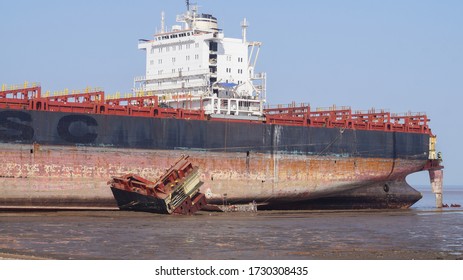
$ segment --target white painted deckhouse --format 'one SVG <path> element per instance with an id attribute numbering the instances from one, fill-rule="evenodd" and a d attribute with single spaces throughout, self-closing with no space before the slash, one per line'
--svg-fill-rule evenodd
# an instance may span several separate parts
<path id="1" fill-rule="evenodd" d="M 206 114 L 216 117 L 250 119 L 258 118 L 263 115 L 263 107 L 266 97 L 266 74 L 254 72 L 261 44 L 260 42 L 248 42 L 246 34 L 248 25 L 245 18 L 242 23 L 242 38 L 226 38 L 222 30 L 218 29 L 218 20 L 210 14 L 199 14 L 196 6 L 191 7 L 187 2 L 187 12 L 177 17 L 177 24 L 166 30 L 163 12 L 162 16 L 161 31 L 156 34 L 152 40 L 140 40 L 138 48 L 146 51 L 146 76 L 135 78 L 135 91 L 148 95 L 158 95 L 160 103 L 173 108 L 198 109 L 203 108 Z"/>

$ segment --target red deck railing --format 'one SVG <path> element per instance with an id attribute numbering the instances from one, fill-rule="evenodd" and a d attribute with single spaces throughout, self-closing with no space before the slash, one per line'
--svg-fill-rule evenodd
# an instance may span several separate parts
<path id="1" fill-rule="evenodd" d="M 297 105 L 295 103 L 285 106 L 271 107 L 264 109 L 267 123 L 285 125 L 293 125 L 297 126 L 302 125 L 316 127 L 341 128 L 365 130 L 404 132 L 431 134 L 431 131 L 428 125 L 429 120 L 426 114 L 422 113 L 390 114 L 392 113 L 382 110 L 378 111 L 374 109 L 365 112 L 359 111 L 354 112 L 348 107 L 344 107 L 338 108 L 334 106 L 330 108 L 318 109 L 312 111 L 310 106 L 305 104 Z"/>
<path id="2" fill-rule="evenodd" d="M 28 85 L 28 83 L 24 83 L 24 85 L 18 86 L 12 86 L 8 87 L 3 85 L 0 92 L 0 108 L 21 109 L 33 109 L 32 107 L 28 107 L 32 104 L 29 102 L 35 98 L 41 98 L 41 89 L 40 85 L 36 84 Z"/>
<path id="3" fill-rule="evenodd" d="M 25 83 L 23 87 L 17 86 L 9 87 L 3 86 L 0 92 L 0 109 L 30 110 L 111 115 L 164 118 L 171 118 L 201 120 L 208 119 L 203 110 L 194 110 L 167 108 L 161 107 L 157 96 L 126 97 L 124 98 L 106 99 L 103 91 L 99 90 L 45 97 L 41 96 L 41 86 L 34 84 L 30 86 Z M 287 105 L 280 105 L 264 109 L 265 118 L 262 122 L 279 125 L 339 128 L 364 130 L 402 132 L 432 134 L 428 124 L 429 120 L 425 113 L 417 113 L 395 114 L 382 110 L 357 111 L 353 113 L 350 107 L 335 107 L 312 110 L 309 104 L 294 104 Z"/>

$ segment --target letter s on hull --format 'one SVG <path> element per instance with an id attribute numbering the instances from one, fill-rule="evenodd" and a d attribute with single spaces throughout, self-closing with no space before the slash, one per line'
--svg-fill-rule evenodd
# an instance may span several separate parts
<path id="1" fill-rule="evenodd" d="M 27 113 L 19 111 L 4 111 L 0 113 L 0 141 L 22 141 L 29 142 L 33 139 L 34 135 L 34 129 L 29 125 L 23 123 L 31 123 L 32 121 L 31 115 Z"/>
<path id="2" fill-rule="evenodd" d="M 91 131 L 90 127 L 97 127 L 98 125 L 97 121 L 93 118 L 89 116 L 83 115 L 70 115 L 60 118 L 57 128 L 59 136 L 64 140 L 71 143 L 82 144 L 88 144 L 94 142 L 98 135 Z"/>

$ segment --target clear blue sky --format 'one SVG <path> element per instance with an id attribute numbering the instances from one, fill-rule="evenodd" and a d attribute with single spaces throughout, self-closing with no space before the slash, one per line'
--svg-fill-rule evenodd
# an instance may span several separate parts
<path id="1" fill-rule="evenodd" d="M 220 26 L 228 37 L 241 37 L 240 23 L 245 16 L 250 23 L 248 39 L 264 42 L 257 69 L 268 73 L 268 103 L 310 102 L 314 108 L 334 105 L 349 105 L 354 109 L 385 108 L 395 112 L 424 111 L 429 115 L 434 133 L 438 134 L 438 147 L 443 153 L 445 167 L 445 184 L 463 184 L 463 120 L 463 0 L 434 1 L 424 0 L 359 1 L 329 0 L 310 1 L 218 0 L 197 0 L 202 12 L 213 13 L 220 21 Z M 137 50 L 138 38 L 150 38 L 160 26 L 160 12 L 165 11 L 168 25 L 174 24 L 175 16 L 185 10 L 185 0 L 150 0 L 114 1 L 106 0 L 84 1 L 44 0 L 39 1 L 5 0 L 0 2 L 0 83 L 14 84 L 29 81 L 40 81 L 44 90 L 80 89 L 90 86 L 103 87 L 107 93 L 129 92 L 133 84 L 133 77 L 144 74 L 144 52 Z M 423 172 L 408 178 L 411 184 L 429 184 L 427 174 Z"/>

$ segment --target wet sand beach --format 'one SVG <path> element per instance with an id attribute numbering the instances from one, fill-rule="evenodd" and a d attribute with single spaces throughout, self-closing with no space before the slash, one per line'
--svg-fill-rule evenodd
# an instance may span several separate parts
<path id="1" fill-rule="evenodd" d="M 0 212 L 0 258 L 9 259 L 222 259 L 354 259 L 392 259 L 396 260 L 409 259 L 463 259 L 463 209 L 425 210 L 408 209 L 389 211 L 323 211 L 235 213 L 219 213 L 201 212 L 193 216 L 166 216 L 153 214 L 116 211 Z"/>
<path id="2" fill-rule="evenodd" d="M 434 197 L 428 186 L 420 190 L 425 197 L 410 209 L 398 210 L 307 211 L 259 211 L 255 213 L 229 213 L 199 212 L 193 216 L 174 216 L 118 211 L 0 211 L 0 259 L 57 259 L 154 260 L 187 259 L 197 260 L 208 259 L 223 259 L 344 260 L 439 260 L 463 260 L 463 207 L 436 209 Z M 447 188 L 444 197 L 444 202 L 463 204 L 463 187 Z"/>

